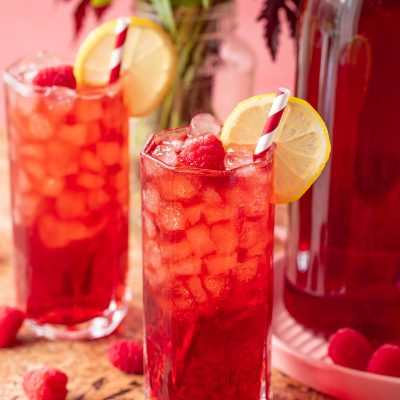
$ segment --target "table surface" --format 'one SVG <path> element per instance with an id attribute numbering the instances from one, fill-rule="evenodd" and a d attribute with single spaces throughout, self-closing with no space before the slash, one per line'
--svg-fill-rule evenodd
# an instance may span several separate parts
<path id="1" fill-rule="evenodd" d="M 126 374 L 112 367 L 107 360 L 106 351 L 109 341 L 117 337 L 140 338 L 142 334 L 141 301 L 141 275 L 139 263 L 132 262 L 129 281 L 133 283 L 132 287 L 133 293 L 132 300 L 128 315 L 116 333 L 109 338 L 92 341 L 71 342 L 63 341 L 48 341 L 35 338 L 25 327 L 20 331 L 18 344 L 14 348 L 0 350 L 0 399 L 5 400 L 26 399 L 22 389 L 22 376 L 28 369 L 38 366 L 45 365 L 60 368 L 68 374 L 69 378 L 68 387 L 69 391 L 68 400 L 144 400 L 143 389 L 143 377 L 139 376 Z M 0 304 L 13 304 L 13 277 L 10 265 L 11 243 L 9 208 L 7 157 L 4 130 L 0 130 L 0 287 Z M 331 398 L 318 393 L 286 376 L 277 370 L 272 370 L 272 384 L 274 396 L 274 400 L 327 400 Z"/>

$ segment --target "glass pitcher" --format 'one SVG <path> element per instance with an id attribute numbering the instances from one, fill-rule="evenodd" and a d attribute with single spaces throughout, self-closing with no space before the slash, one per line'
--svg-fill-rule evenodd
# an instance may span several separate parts
<path id="1" fill-rule="evenodd" d="M 321 177 L 300 201 L 292 205 L 290 213 L 290 236 L 285 286 L 285 301 L 288 311 L 302 324 L 327 334 L 341 327 L 351 326 L 360 330 L 372 339 L 400 341 L 400 77 L 400 0 L 307 0 L 303 2 L 299 23 L 299 44 L 297 78 L 297 95 L 310 101 L 327 122 L 332 144 L 331 158 Z"/>

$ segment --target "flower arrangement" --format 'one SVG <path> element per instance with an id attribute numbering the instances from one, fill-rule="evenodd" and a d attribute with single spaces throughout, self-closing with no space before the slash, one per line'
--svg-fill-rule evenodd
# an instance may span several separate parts
<path id="1" fill-rule="evenodd" d="M 198 83 L 200 71 L 204 60 L 211 50 L 207 44 L 201 40 L 202 35 L 210 29 L 213 22 L 207 17 L 216 6 L 231 2 L 234 0 L 136 0 L 136 3 L 152 7 L 158 20 L 162 23 L 174 42 L 177 50 L 178 60 L 177 75 L 173 86 L 164 101 L 159 112 L 158 129 L 165 129 L 185 124 L 190 120 L 191 115 L 199 111 L 213 113 L 210 100 L 212 89 L 212 81 Z M 282 11 L 290 25 L 292 37 L 295 37 L 297 15 L 301 0 L 265 0 L 257 20 L 264 24 L 264 39 L 273 59 L 276 58 L 279 41 Z M 78 34 L 83 25 L 85 18 L 89 12 L 93 12 L 99 20 L 110 6 L 118 0 L 78 0 L 74 13 L 75 30 Z"/>
<path id="2" fill-rule="evenodd" d="M 279 43 L 278 38 L 281 30 L 280 26 L 279 11 L 283 10 L 290 25 L 291 33 L 292 37 L 295 37 L 298 13 L 299 12 L 301 0 L 264 0 L 263 6 L 257 20 L 264 23 L 264 36 L 272 57 L 276 59 L 277 48 Z M 173 9 L 177 7 L 181 7 L 202 6 L 205 10 L 216 3 L 225 1 L 223 0 L 147 0 L 148 3 L 154 4 L 164 23 L 170 31 L 175 32 L 176 26 L 173 17 Z M 78 34 L 81 29 L 83 22 L 87 13 L 91 9 L 100 20 L 103 14 L 116 0 L 78 0 L 74 13 L 75 25 L 75 29 Z M 66 2 L 71 0 L 62 0 Z"/>

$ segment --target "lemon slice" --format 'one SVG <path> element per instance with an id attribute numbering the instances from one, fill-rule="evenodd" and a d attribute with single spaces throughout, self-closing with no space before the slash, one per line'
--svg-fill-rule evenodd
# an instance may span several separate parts
<path id="1" fill-rule="evenodd" d="M 126 94 L 131 110 L 131 115 L 137 117 L 145 115 L 154 110 L 162 100 L 172 83 L 175 75 L 176 59 L 175 48 L 169 37 L 158 24 L 147 19 L 132 17 L 123 51 L 123 58 L 121 68 L 121 73 L 127 73 L 124 85 Z M 110 73 L 110 60 L 115 41 L 115 34 L 116 20 L 110 20 L 91 31 L 79 48 L 74 68 L 74 73 L 79 85 L 100 86 L 107 84 Z"/>
<path id="2" fill-rule="evenodd" d="M 328 132 L 324 122 L 318 113 L 308 102 L 291 96 L 284 112 L 277 132 L 274 138 L 275 147 L 274 152 L 273 177 L 273 201 L 277 203 L 287 203 L 299 199 L 315 181 L 321 173 L 329 157 L 331 147 Z M 222 130 L 221 139 L 225 145 L 236 144 L 251 145 L 255 146 L 263 130 L 271 104 L 276 94 L 267 94 L 252 97 L 238 104 L 227 118 Z"/>

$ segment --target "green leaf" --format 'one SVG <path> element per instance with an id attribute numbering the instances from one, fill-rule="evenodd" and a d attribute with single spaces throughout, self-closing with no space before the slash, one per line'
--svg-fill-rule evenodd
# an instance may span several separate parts
<path id="1" fill-rule="evenodd" d="M 198 6 L 202 6 L 204 0 L 171 0 L 171 3 L 173 7 L 185 7 Z"/>
<path id="2" fill-rule="evenodd" d="M 204 8 L 209 8 L 210 4 L 210 0 L 202 0 L 203 9 Z"/>
<path id="3" fill-rule="evenodd" d="M 172 10 L 172 8 L 170 0 L 151 0 L 151 2 L 154 6 L 162 21 L 165 26 L 173 38 L 176 36 L 176 26 Z"/>
<path id="4" fill-rule="evenodd" d="M 113 0 L 90 0 L 91 5 L 95 8 L 99 8 L 107 6 L 111 4 Z"/>

